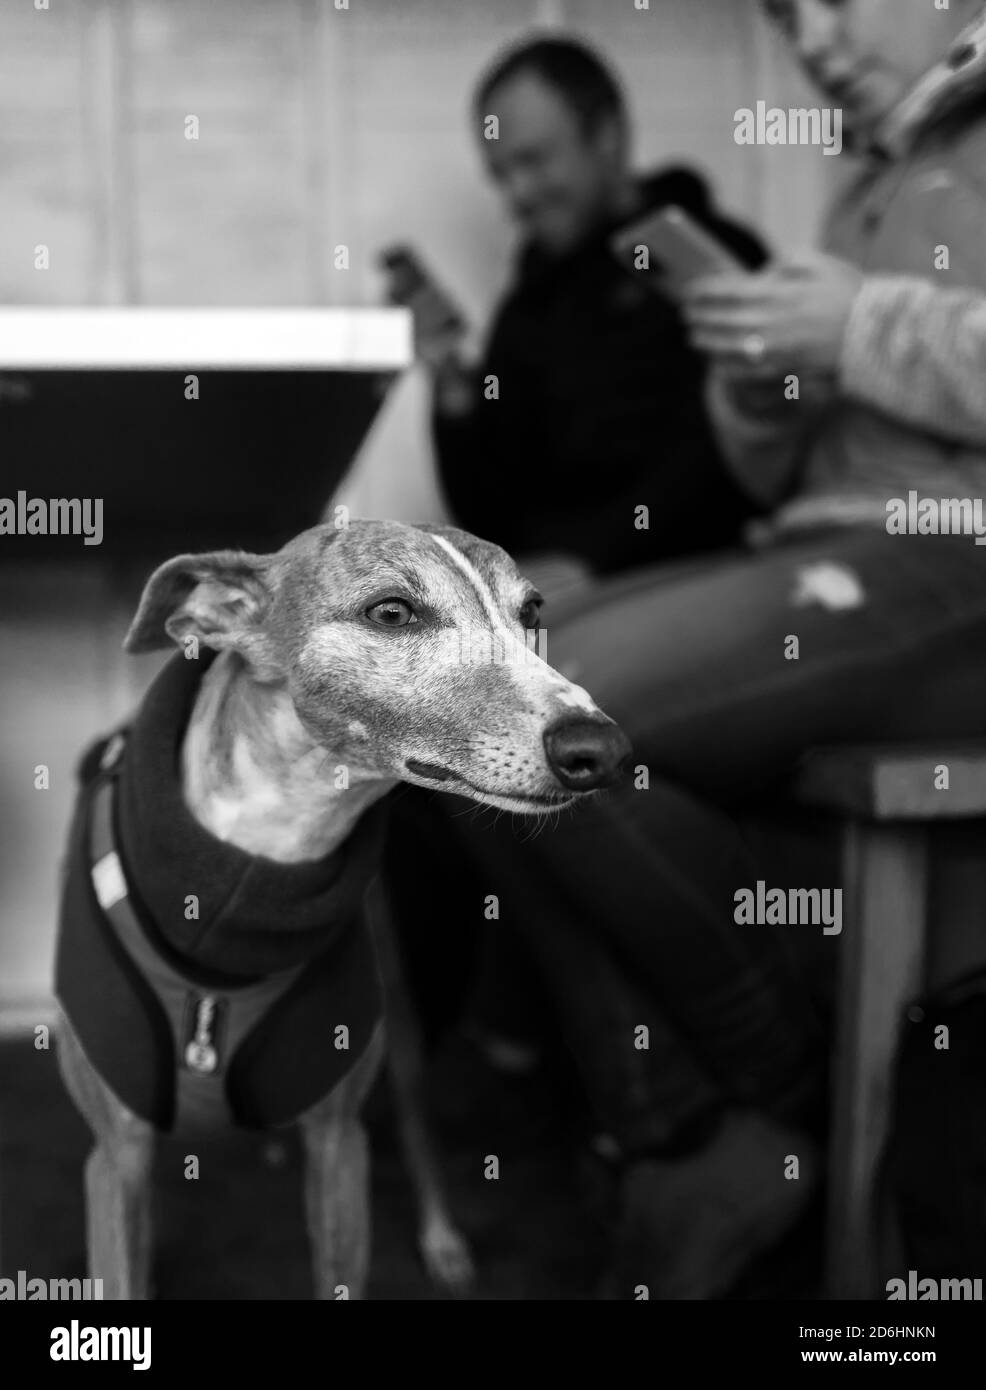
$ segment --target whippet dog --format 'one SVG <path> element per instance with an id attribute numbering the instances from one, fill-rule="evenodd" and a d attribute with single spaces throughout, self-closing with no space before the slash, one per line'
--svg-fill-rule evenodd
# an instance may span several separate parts
<path id="1" fill-rule="evenodd" d="M 176 556 L 148 580 L 124 646 L 131 652 L 178 648 L 139 710 L 124 758 L 136 786 L 105 792 L 117 771 L 115 753 L 92 784 L 104 789 L 78 821 L 83 872 L 65 885 L 58 986 L 63 1015 L 58 1061 L 69 1092 L 94 1133 L 95 1145 L 85 1166 L 89 1276 L 102 1279 L 105 1297 L 147 1298 L 151 1249 L 149 1193 L 155 1134 L 176 1106 L 193 1118 L 223 1067 L 221 1015 L 228 1006 L 226 1047 L 250 1031 L 235 1010 L 266 989 L 259 957 L 236 960 L 239 941 L 252 953 L 257 935 L 227 933 L 228 902 L 215 907 L 214 924 L 202 933 L 187 903 L 198 900 L 183 882 L 168 889 L 179 910 L 139 881 L 142 860 L 153 880 L 175 860 L 175 841 L 191 844 L 193 856 L 213 855 L 220 884 L 231 860 L 251 929 L 259 911 L 265 947 L 278 946 L 279 921 L 269 919 L 270 883 L 293 884 L 348 854 L 374 815 L 374 807 L 399 782 L 451 792 L 486 806 L 539 817 L 614 782 L 629 754 L 629 743 L 586 692 L 555 671 L 536 652 L 541 597 L 501 548 L 449 527 L 354 520 L 346 527 L 315 526 L 269 556 L 236 552 Z M 359 1111 L 386 1051 L 371 987 L 347 944 L 346 989 L 360 1052 L 323 1067 L 318 1044 L 300 1055 L 332 1088 L 298 1114 L 305 1156 L 305 1206 L 317 1298 L 360 1297 L 369 1267 L 368 1154 Z M 390 1043 L 398 1112 L 418 1201 L 419 1240 L 431 1273 L 450 1285 L 469 1274 L 468 1251 L 449 1214 L 416 1099 L 416 1038 L 400 989 L 396 942 L 375 932 L 390 1016 L 398 1031 Z M 113 971 L 129 954 L 129 970 L 158 976 L 147 1035 L 123 995 L 95 994 L 90 927 L 66 925 L 81 897 L 97 931 L 113 918 Z M 171 1069 L 151 1099 L 134 1071 L 115 1084 L 143 1047 Z M 268 1043 L 249 1048 L 250 1066 L 239 1067 L 244 1106 L 254 1103 Z M 173 756 L 153 751 L 163 711 L 175 721 Z M 174 800 L 147 782 L 174 770 Z M 286 1123 L 277 1084 L 266 1092 L 268 1109 Z M 381 918 L 377 881 L 367 874 L 371 915 Z M 213 870 L 199 862 L 197 885 L 207 898 Z M 332 1050 L 336 1014 L 324 1020 L 324 1051 Z M 289 1091 L 304 1067 L 293 1063 L 280 1074 Z M 104 1037 L 117 1017 L 133 1019 L 122 1036 Z M 225 1073 L 227 1109 L 236 1058 Z"/>

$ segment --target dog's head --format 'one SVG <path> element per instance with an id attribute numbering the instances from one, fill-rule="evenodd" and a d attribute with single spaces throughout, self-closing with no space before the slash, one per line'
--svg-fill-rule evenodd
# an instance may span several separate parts
<path id="1" fill-rule="evenodd" d="M 255 681 L 283 685 L 309 735 L 354 770 L 446 790 L 505 809 L 532 813 L 563 806 L 581 794 L 613 783 L 630 751 L 627 739 L 584 690 L 565 679 L 538 656 L 540 596 L 501 548 L 454 528 L 354 520 L 343 530 L 327 524 L 304 532 L 274 555 L 259 556 L 235 552 L 179 556 L 162 565 L 149 579 L 125 644 L 134 653 L 192 641 L 240 653 Z"/>

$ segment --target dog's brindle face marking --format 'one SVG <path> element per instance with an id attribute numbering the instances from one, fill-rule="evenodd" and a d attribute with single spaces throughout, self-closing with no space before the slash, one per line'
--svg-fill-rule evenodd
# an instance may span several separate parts
<path id="1" fill-rule="evenodd" d="M 194 630 L 207 645 L 239 651 L 258 682 L 285 685 L 301 725 L 316 742 L 359 778 L 394 778 L 455 792 L 486 804 L 529 812 L 570 803 L 575 795 L 561 786 L 548 765 L 542 740 L 546 728 L 568 712 L 610 724 L 588 695 L 535 656 L 521 610 L 538 595 L 502 549 L 457 529 L 355 520 L 346 530 L 324 525 L 303 533 L 274 556 L 182 557 L 164 566 L 150 582 L 127 642 L 132 651 L 163 644 L 165 629 L 176 641 Z M 403 627 L 381 627 L 367 612 L 385 600 L 400 600 L 415 618 Z"/>
<path id="2" fill-rule="evenodd" d="M 515 810 L 566 804 L 574 798 L 558 784 L 544 757 L 543 733 L 555 719 L 574 709 L 602 718 L 589 696 L 536 657 L 524 607 L 540 597 L 502 549 L 459 530 L 356 522 L 348 530 L 307 533 L 296 542 L 304 557 L 287 571 L 272 611 L 272 625 L 287 645 L 279 657 L 298 716 L 320 744 L 333 750 L 337 760 L 368 772 L 455 791 L 479 801 Z M 404 601 L 415 617 L 405 626 L 389 628 L 376 624 L 366 610 L 389 598 Z"/>

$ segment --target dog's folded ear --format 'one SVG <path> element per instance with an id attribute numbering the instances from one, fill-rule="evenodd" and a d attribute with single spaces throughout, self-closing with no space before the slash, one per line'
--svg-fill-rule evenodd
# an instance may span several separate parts
<path id="1" fill-rule="evenodd" d="M 162 564 L 152 575 L 145 586 L 137 612 L 124 641 L 124 649 L 132 653 L 148 652 L 183 643 L 191 636 L 210 648 L 248 645 L 272 600 L 271 569 L 273 557 L 234 551 L 221 551 L 204 554 L 178 556 Z"/>

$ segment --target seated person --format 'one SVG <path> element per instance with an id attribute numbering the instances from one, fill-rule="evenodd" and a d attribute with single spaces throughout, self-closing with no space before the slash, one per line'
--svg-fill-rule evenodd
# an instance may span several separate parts
<path id="1" fill-rule="evenodd" d="M 533 838 L 526 827 L 470 821 L 440 797 L 414 805 L 414 817 L 440 819 L 448 863 L 465 853 L 482 868 L 483 893 L 498 893 L 501 918 L 538 962 L 598 1118 L 624 1159 L 625 1225 L 609 1288 L 623 1298 L 645 1283 L 652 1297 L 706 1298 L 724 1295 L 750 1260 L 796 1225 L 818 1181 L 818 1138 L 809 1121 L 824 1087 L 825 1043 L 789 947 L 817 927 L 738 923 L 734 895 L 763 877 L 740 821 L 748 807 L 785 785 L 800 753 L 813 744 L 849 741 L 986 737 L 986 568 L 974 534 L 906 533 L 906 499 L 958 498 L 981 508 L 986 490 L 986 107 L 983 84 L 941 59 L 981 8 L 981 0 L 955 0 L 946 12 L 919 0 L 771 1 L 808 73 L 844 110 L 866 164 L 832 213 L 824 255 L 781 263 L 760 275 L 715 277 L 695 286 L 686 309 L 693 345 L 710 359 L 713 418 L 734 473 L 774 514 L 757 545 L 684 572 L 660 564 L 585 586 L 548 612 L 551 663 L 583 683 L 632 738 L 639 774 Z M 535 457 L 524 477 L 504 486 L 504 505 L 522 515 L 539 486 Z M 564 545 L 564 533 L 526 518 L 517 523 L 524 546 Z M 924 101 L 904 100 L 928 72 Z M 791 1155 L 800 1159 L 800 1181 L 786 1177 Z M 638 1047 L 640 1024 L 649 1026 L 649 1048 Z M 944 245 L 951 270 L 938 271 Z"/>
<path id="2" fill-rule="evenodd" d="M 617 80 L 590 50 L 570 40 L 549 38 L 523 44 L 496 62 L 479 87 L 473 108 L 484 159 L 522 236 L 516 279 L 498 309 L 480 367 L 471 371 L 460 361 L 460 331 L 445 298 L 428 286 L 411 295 L 419 348 L 434 377 L 434 438 L 440 482 L 457 524 L 518 553 L 562 550 L 596 572 L 610 573 L 734 541 L 751 505 L 723 468 L 703 405 L 704 366 L 688 343 L 680 315 L 669 300 L 642 287 L 619 266 L 607 243 L 616 227 L 668 204 L 679 204 L 750 267 L 762 265 L 765 254 L 756 238 L 715 212 L 702 180 L 685 168 L 667 169 L 638 180 L 631 172 L 629 119 Z M 649 531 L 635 528 L 635 508 L 656 498 Z M 495 139 L 482 138 L 492 116 L 498 123 Z M 484 383 L 495 376 L 497 397 L 488 400 Z"/>

